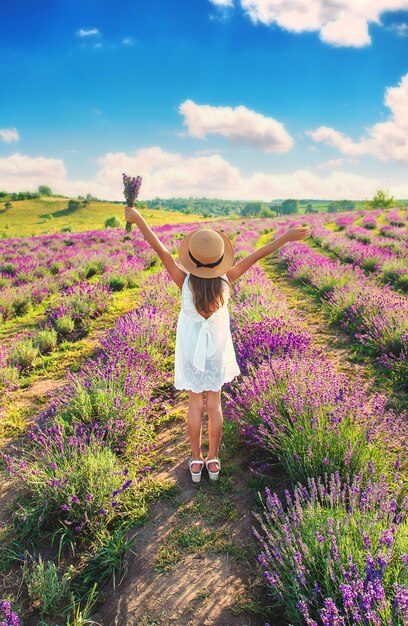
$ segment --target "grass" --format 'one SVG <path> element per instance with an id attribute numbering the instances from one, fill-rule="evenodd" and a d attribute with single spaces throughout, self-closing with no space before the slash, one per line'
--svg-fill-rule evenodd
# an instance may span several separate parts
<path id="1" fill-rule="evenodd" d="M 237 520 L 238 514 L 231 499 L 223 498 L 220 502 L 218 497 L 211 493 L 200 491 L 193 500 L 183 504 L 178 508 L 178 513 L 181 519 L 186 519 L 192 516 L 199 516 L 209 523 L 225 520 Z"/>
<path id="2" fill-rule="evenodd" d="M 74 233 L 88 230 L 103 229 L 105 220 L 112 215 L 116 215 L 125 228 L 125 222 L 123 213 L 124 205 L 111 202 L 90 202 L 87 207 L 82 207 L 71 213 L 65 212 L 70 198 L 44 197 L 36 199 L 17 201 L 12 202 L 12 207 L 3 213 L 4 202 L 0 202 L 0 238 L 13 237 L 27 237 L 42 234 L 51 234 L 61 232 L 62 228 L 71 228 Z M 146 208 L 141 207 L 140 212 L 152 227 L 166 224 L 201 221 L 209 221 L 213 218 L 204 218 L 200 215 Z"/>
<path id="3" fill-rule="evenodd" d="M 189 522 L 178 526 L 171 531 L 160 548 L 154 563 L 155 570 L 158 572 L 163 572 L 171 570 L 184 558 L 187 553 L 192 554 L 202 554 L 210 552 L 223 553 L 228 554 L 238 561 L 246 558 L 246 551 L 238 544 L 229 538 L 229 530 L 225 528 L 209 529 L 198 526 L 193 526 Z"/>

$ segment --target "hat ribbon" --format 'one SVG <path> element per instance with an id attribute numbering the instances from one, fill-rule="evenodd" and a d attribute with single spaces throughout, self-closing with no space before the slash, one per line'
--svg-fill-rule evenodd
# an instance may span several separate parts
<path id="1" fill-rule="evenodd" d="M 224 252 L 222 255 L 216 262 L 204 264 L 202 263 L 193 256 L 189 250 L 188 253 L 192 261 L 196 264 L 197 268 L 201 267 L 205 267 L 212 268 L 220 264 L 223 259 L 224 255 Z"/>

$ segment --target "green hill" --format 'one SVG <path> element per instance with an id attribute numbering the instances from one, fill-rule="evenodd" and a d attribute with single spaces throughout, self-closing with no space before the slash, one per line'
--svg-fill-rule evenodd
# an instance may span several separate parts
<path id="1" fill-rule="evenodd" d="M 74 232 L 104 228 L 105 220 L 115 214 L 124 228 L 125 224 L 124 215 L 124 204 L 104 201 L 91 201 L 85 206 L 81 201 L 75 200 L 80 207 L 73 209 L 68 208 L 69 198 L 65 197 L 43 197 L 26 200 L 11 201 L 11 208 L 5 208 L 7 198 L 2 198 L 0 202 L 0 238 L 27 236 L 42 234 L 50 234 L 60 232 L 64 229 L 69 229 Z M 208 221 L 208 218 L 193 213 L 187 214 L 174 211 L 168 211 L 140 207 L 140 211 L 150 226 L 174 223 L 201 221 Z"/>

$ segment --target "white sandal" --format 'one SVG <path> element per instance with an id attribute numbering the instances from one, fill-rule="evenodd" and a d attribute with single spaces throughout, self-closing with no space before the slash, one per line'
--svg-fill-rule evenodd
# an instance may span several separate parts
<path id="1" fill-rule="evenodd" d="M 219 459 L 217 458 L 210 459 L 206 458 L 205 460 L 206 468 L 207 468 L 210 479 L 215 480 L 217 480 L 219 476 L 219 471 L 221 468 L 221 463 Z M 216 471 L 211 471 L 208 466 L 209 462 L 210 463 L 214 462 L 218 463 L 219 469 Z"/>
<path id="2" fill-rule="evenodd" d="M 204 461 L 201 459 L 195 460 L 191 458 L 188 463 L 191 475 L 193 482 L 197 483 L 201 481 L 202 470 L 204 466 Z M 197 472 L 192 471 L 191 466 L 194 462 L 195 463 L 201 464 L 201 471 Z"/>

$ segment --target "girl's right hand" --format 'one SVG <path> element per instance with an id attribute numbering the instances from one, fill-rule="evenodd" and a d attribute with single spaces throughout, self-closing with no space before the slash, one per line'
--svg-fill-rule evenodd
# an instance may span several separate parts
<path id="1" fill-rule="evenodd" d="M 124 210 L 125 214 L 125 220 L 130 223 L 136 223 L 137 219 L 137 217 L 140 217 L 140 214 L 138 210 L 133 207 L 127 206 L 126 206 Z"/>
<path id="2" fill-rule="evenodd" d="M 309 235 L 310 235 L 310 227 L 308 226 L 304 227 L 298 226 L 293 226 L 295 227 L 290 227 L 286 233 L 287 236 L 289 241 L 295 241 L 303 239 Z"/>

